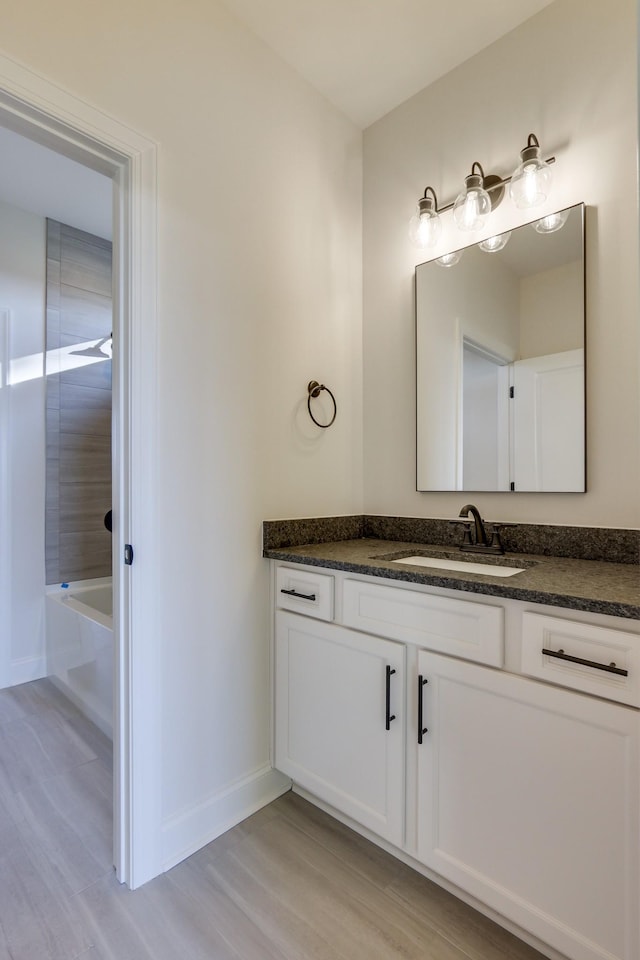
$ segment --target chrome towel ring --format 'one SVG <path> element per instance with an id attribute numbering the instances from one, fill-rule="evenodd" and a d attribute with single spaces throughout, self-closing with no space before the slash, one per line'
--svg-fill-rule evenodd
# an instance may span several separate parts
<path id="1" fill-rule="evenodd" d="M 308 383 L 308 408 L 309 414 L 314 423 L 321 428 L 325 429 L 332 425 L 336 418 L 337 412 L 337 406 L 335 398 L 331 390 L 325 385 L 313 380 Z M 333 415 L 328 423 L 320 423 L 314 416 L 311 407 L 311 400 L 318 398 L 323 390 L 327 392 L 331 398 L 334 408 Z"/>

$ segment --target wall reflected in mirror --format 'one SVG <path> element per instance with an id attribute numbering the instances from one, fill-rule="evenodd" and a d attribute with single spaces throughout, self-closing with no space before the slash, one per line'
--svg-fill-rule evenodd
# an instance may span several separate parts
<path id="1" fill-rule="evenodd" d="M 584 204 L 580 204 L 509 231 L 480 248 L 477 244 L 416 266 L 417 449 L 417 490 L 425 491 L 585 492 L 585 339 Z"/>

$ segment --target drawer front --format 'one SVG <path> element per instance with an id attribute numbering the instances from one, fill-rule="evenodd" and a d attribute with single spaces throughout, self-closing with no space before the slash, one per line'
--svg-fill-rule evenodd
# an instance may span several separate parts
<path id="1" fill-rule="evenodd" d="M 477 662 L 499 667 L 504 664 L 504 612 L 502 608 L 486 604 L 460 600 L 347 579 L 344 584 L 343 605 L 343 619 L 345 624 L 354 628 Z"/>
<path id="2" fill-rule="evenodd" d="M 640 636 L 628 632 L 560 618 L 525 612 L 523 616 L 522 655 L 522 669 L 524 673 L 543 680 L 625 704 L 640 706 Z"/>
<path id="3" fill-rule="evenodd" d="M 334 617 L 334 577 L 329 575 L 283 567 L 278 567 L 276 574 L 276 607 L 293 611 L 322 620 L 331 621 Z"/>

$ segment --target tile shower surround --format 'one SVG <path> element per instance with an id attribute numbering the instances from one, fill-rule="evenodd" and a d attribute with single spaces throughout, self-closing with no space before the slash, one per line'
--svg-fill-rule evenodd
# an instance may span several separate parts
<path id="1" fill-rule="evenodd" d="M 47 382 L 46 579 L 47 584 L 111 575 L 111 537 L 102 524 L 104 515 L 111 505 L 111 360 L 48 375 Z M 111 265 L 112 246 L 110 242 L 52 220 L 47 220 L 47 351 L 71 344 L 81 344 L 108 336 L 112 330 Z"/>

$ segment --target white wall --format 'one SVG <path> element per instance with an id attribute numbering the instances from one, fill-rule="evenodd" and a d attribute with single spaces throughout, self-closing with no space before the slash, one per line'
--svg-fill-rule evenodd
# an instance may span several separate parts
<path id="1" fill-rule="evenodd" d="M 268 569 L 261 557 L 261 521 L 267 517 L 361 512 L 362 503 L 361 330 L 361 133 L 250 33 L 216 0 L 114 0 L 106 11 L 69 0 L 55 10 L 44 0 L 0 11 L 0 40 L 6 54 L 158 142 L 159 329 L 143 332 L 158 343 L 158 556 L 154 559 L 160 631 L 156 643 L 162 672 L 163 862 L 175 860 L 223 827 L 220 817 L 237 814 L 245 782 L 263 771 L 269 760 Z M 326 432 L 312 426 L 306 411 L 306 385 L 311 378 L 329 384 L 339 402 L 336 424 Z"/>
<path id="2" fill-rule="evenodd" d="M 46 246 L 45 223 L 43 218 L 0 201 L 0 312 L 6 311 L 4 322 L 0 317 L 0 339 L 4 323 L 10 329 L 4 335 L 8 348 L 8 382 L 0 379 L 0 443 L 3 448 L 0 455 L 0 593 L 2 612 L 0 619 L 0 687 L 20 683 L 43 676 L 45 672 L 44 628 L 45 554 L 45 382 L 44 377 Z M 32 357 L 32 371 L 25 379 L 25 368 L 15 361 Z"/>
<path id="3" fill-rule="evenodd" d="M 489 172 L 510 175 L 530 131 L 538 134 L 545 156 L 556 154 L 553 191 L 541 214 L 582 201 L 587 204 L 587 423 L 588 493 L 579 495 L 482 494 L 477 500 L 485 516 L 504 520 L 629 527 L 640 526 L 640 441 L 638 391 L 638 273 L 636 15 L 633 0 L 557 0 L 545 10 L 366 129 L 364 140 L 364 309 L 365 511 L 374 514 L 438 517 L 456 516 L 461 494 L 419 494 L 415 492 L 414 351 L 413 272 L 422 255 L 408 245 L 407 223 L 425 186 L 432 185 L 443 204 L 457 195 L 475 159 Z M 506 199 L 494 214 L 484 235 L 492 235 L 531 218 L 529 211 L 517 219 L 515 208 Z M 451 229 L 451 214 L 443 214 L 445 230 L 433 257 L 460 246 L 460 234 Z"/>
<path id="4" fill-rule="evenodd" d="M 583 278 L 583 266 L 580 260 L 522 278 L 520 284 L 520 328 L 519 359 L 545 355 L 582 348 L 584 343 Z"/>

